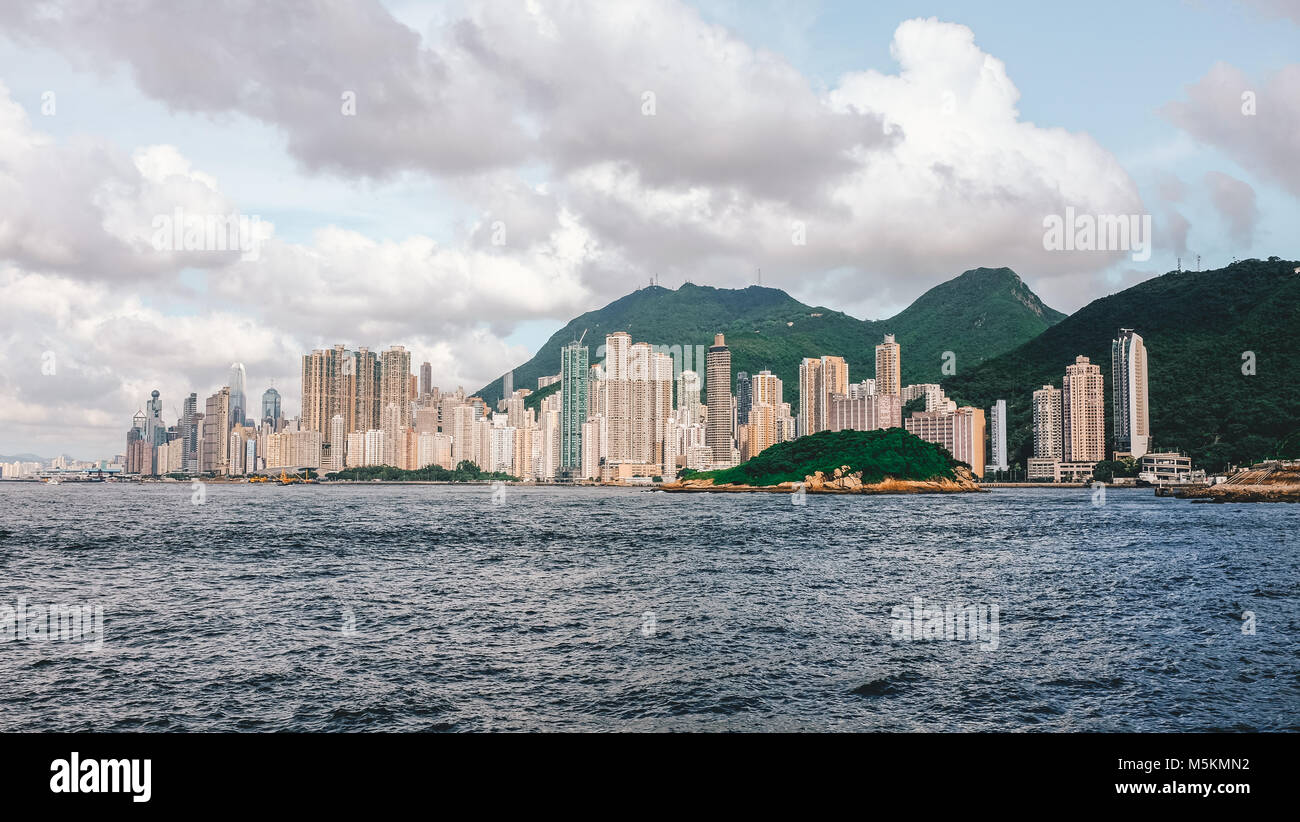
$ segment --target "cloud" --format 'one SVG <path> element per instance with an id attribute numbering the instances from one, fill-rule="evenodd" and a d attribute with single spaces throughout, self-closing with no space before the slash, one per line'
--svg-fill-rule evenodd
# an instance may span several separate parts
<path id="1" fill-rule="evenodd" d="M 1300 197 L 1300 133 L 1300 63 L 1292 63 L 1265 77 L 1253 79 L 1234 66 L 1219 61 L 1198 81 L 1186 88 L 1187 100 L 1168 102 L 1160 111 L 1166 118 L 1201 142 L 1218 148 L 1243 167 Z"/>
<path id="2" fill-rule="evenodd" d="M 1211 201 L 1215 208 L 1228 224 L 1229 233 L 1232 241 L 1242 247 L 1250 247 L 1259 217 L 1255 191 L 1249 184 L 1218 171 L 1211 171 L 1206 173 L 1204 180 L 1209 192 Z"/>
<path id="3" fill-rule="evenodd" d="M 109 144 L 85 138 L 60 143 L 33 128 L 25 111 L 10 98 L 8 89 L 0 83 L 0 257 L 33 269 L 58 272 L 80 279 L 110 279 L 122 282 L 171 280 L 180 267 L 223 266 L 239 256 L 238 252 L 159 251 L 153 242 L 153 221 L 158 214 L 227 215 L 235 210 L 211 177 L 193 169 L 172 146 L 144 147 L 131 156 Z"/>
<path id="4" fill-rule="evenodd" d="M 1245 0 L 1247 5 L 1253 7 L 1267 18 L 1284 18 L 1300 25 L 1300 0 Z"/>

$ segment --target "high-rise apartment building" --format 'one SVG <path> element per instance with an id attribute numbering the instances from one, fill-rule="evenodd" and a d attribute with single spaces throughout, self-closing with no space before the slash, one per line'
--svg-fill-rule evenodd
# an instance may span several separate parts
<path id="1" fill-rule="evenodd" d="M 632 461 L 632 411 L 631 378 L 629 371 L 632 342 L 630 335 L 625 332 L 616 332 L 606 336 L 604 365 L 609 441 L 609 461 L 616 463 Z"/>
<path id="2" fill-rule="evenodd" d="M 735 392 L 737 413 L 737 423 L 741 425 L 748 424 L 749 411 L 753 403 L 752 384 L 751 378 L 748 372 L 741 371 L 736 374 L 736 388 Z"/>
<path id="3" fill-rule="evenodd" d="M 588 348 L 573 341 L 561 349 L 561 419 L 560 468 L 564 471 L 579 472 L 582 466 L 582 427 L 588 416 L 590 366 L 588 360 Z M 523 410 L 521 403 L 508 414 L 512 426 L 522 422 Z"/>
<path id="4" fill-rule="evenodd" d="M 803 358 L 799 370 L 799 435 L 805 436 L 821 430 L 817 411 L 818 399 L 823 381 L 821 375 L 822 361 L 815 358 Z"/>
<path id="5" fill-rule="evenodd" d="M 700 390 L 701 388 L 699 374 L 692 370 L 682 370 L 677 380 L 677 388 L 676 409 L 685 410 L 690 414 L 690 419 L 694 421 L 699 419 L 701 404 Z"/>
<path id="6" fill-rule="evenodd" d="M 303 357 L 302 374 L 302 429 L 319 431 L 327 441 L 331 434 L 330 422 L 336 414 L 344 416 L 346 432 L 377 430 L 381 427 L 381 361 L 375 353 L 364 347 L 352 352 L 340 344 L 328 349 L 317 349 Z M 409 352 L 404 360 L 398 355 L 391 358 L 401 375 L 391 375 L 387 390 L 393 402 L 400 402 L 400 407 L 405 409 L 409 426 Z"/>
<path id="7" fill-rule="evenodd" d="M 667 428 L 671 421 L 673 412 L 673 376 L 674 364 L 672 355 L 657 352 L 651 354 L 649 372 L 648 376 L 652 392 L 651 402 L 653 419 L 652 423 L 654 436 L 652 461 L 663 465 L 668 473 L 663 476 L 671 474 L 669 462 L 670 458 L 665 451 L 665 441 Z"/>
<path id="8" fill-rule="evenodd" d="M 774 409 L 779 409 L 783 403 L 783 381 L 767 369 L 752 376 L 752 388 L 753 404 L 768 404 Z"/>
<path id="9" fill-rule="evenodd" d="M 1076 356 L 1075 364 L 1067 366 L 1062 388 L 1063 460 L 1067 462 L 1095 462 L 1105 459 L 1104 400 L 1104 385 L 1100 367 L 1091 363 L 1087 356 Z"/>
<path id="10" fill-rule="evenodd" d="M 631 441 L 628 462 L 643 464 L 652 461 L 654 452 L 654 388 L 650 379 L 651 358 L 653 354 L 653 348 L 649 343 L 641 342 L 632 345 L 629 350 L 630 403 L 631 411 L 630 433 Z"/>
<path id="11" fill-rule="evenodd" d="M 823 402 L 828 406 L 830 396 L 837 394 L 848 394 L 849 372 L 847 361 L 841 356 L 822 356 L 822 362 L 823 394 L 825 398 Z"/>
<path id="12" fill-rule="evenodd" d="M 962 406 L 954 412 L 936 411 L 915 412 L 904 421 L 906 430 L 925 440 L 942 446 L 948 450 L 954 458 L 969 465 L 976 478 L 982 478 L 985 470 L 985 415 L 982 409 Z"/>
<path id="13" fill-rule="evenodd" d="M 420 376 L 419 393 L 421 397 L 425 397 L 430 396 L 433 390 L 432 381 L 432 367 L 430 362 L 425 361 L 421 364 L 420 371 Z M 510 395 L 507 392 L 506 396 Z"/>
<path id="14" fill-rule="evenodd" d="M 893 334 L 886 334 L 882 344 L 875 346 L 876 360 L 875 389 L 877 394 L 892 395 L 898 395 L 901 391 L 901 349 Z"/>
<path id="15" fill-rule="evenodd" d="M 1137 459 L 1149 452 L 1150 442 L 1147 350 L 1142 337 L 1131 329 L 1120 329 L 1118 337 L 1112 341 L 1112 380 L 1115 451 L 1128 453 Z"/>
<path id="16" fill-rule="evenodd" d="M 1050 385 L 1045 385 L 1041 389 L 1033 391 L 1033 422 L 1034 458 L 1061 461 L 1064 457 L 1062 408 L 1062 391 Z"/>
<path id="17" fill-rule="evenodd" d="M 849 390 L 847 360 L 838 356 L 824 356 L 818 359 L 805 358 L 800 365 L 800 434 L 807 435 L 830 429 L 830 410 L 831 398 L 836 395 L 847 395 Z"/>
<path id="18" fill-rule="evenodd" d="M 364 466 L 371 466 L 384 465 L 386 452 L 385 434 L 382 429 L 370 429 L 365 432 L 364 449 Z"/>
<path id="19" fill-rule="evenodd" d="M 329 439 L 330 446 L 329 470 L 339 471 L 345 468 L 346 433 L 344 416 L 337 414 L 331 420 L 331 435 Z"/>
<path id="20" fill-rule="evenodd" d="M 228 430 L 230 393 L 229 388 L 223 386 L 220 390 L 206 399 L 201 448 L 200 471 L 204 473 L 214 473 L 221 475 L 228 473 Z"/>
<path id="21" fill-rule="evenodd" d="M 478 409 L 472 405 L 458 405 L 453 408 L 451 424 L 453 464 L 458 465 L 465 460 L 476 461 L 475 425 L 478 415 Z"/>
<path id="22" fill-rule="evenodd" d="M 403 430 L 411 426 L 411 404 L 409 400 L 411 376 L 411 354 L 402 346 L 394 346 L 383 351 L 380 356 L 379 390 L 381 414 L 391 405 L 396 406 L 400 425 Z"/>
<path id="23" fill-rule="evenodd" d="M 902 405 L 900 397 L 895 395 L 862 394 L 855 396 L 836 394 L 831 397 L 828 431 L 854 430 L 865 431 L 898 427 L 903 425 L 901 413 Z"/>
<path id="24" fill-rule="evenodd" d="M 1009 469 L 1007 449 L 1007 408 L 1005 399 L 998 399 L 991 410 L 990 421 L 990 439 L 991 461 L 990 468 L 999 471 L 1005 471 Z"/>
<path id="25" fill-rule="evenodd" d="M 731 379 L 731 354 L 722 334 L 715 334 L 714 344 L 706 352 L 706 394 L 708 410 L 706 441 L 716 463 L 726 464 L 731 462 L 733 449 Z"/>
<path id="26" fill-rule="evenodd" d="M 344 453 L 345 467 L 349 468 L 365 466 L 366 432 L 350 432 L 346 434 L 346 447 Z"/>

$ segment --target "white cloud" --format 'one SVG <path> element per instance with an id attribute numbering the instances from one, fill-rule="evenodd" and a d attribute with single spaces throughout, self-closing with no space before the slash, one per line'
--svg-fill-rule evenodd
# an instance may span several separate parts
<path id="1" fill-rule="evenodd" d="M 1243 167 L 1259 175 L 1261 179 L 1276 183 L 1294 195 L 1300 196 L 1300 89 L 1300 63 L 1292 63 L 1265 77 L 1252 78 L 1234 66 L 1219 61 L 1197 82 L 1187 87 L 1187 99 L 1168 103 L 1161 110 L 1165 117 L 1199 141 L 1220 149 Z"/>
<path id="2" fill-rule="evenodd" d="M 1205 183 L 1209 191 L 1210 199 L 1215 208 L 1227 223 L 1231 240 L 1242 247 L 1250 247 L 1259 217 L 1255 191 L 1248 183 L 1217 171 L 1212 171 L 1205 174 Z"/>

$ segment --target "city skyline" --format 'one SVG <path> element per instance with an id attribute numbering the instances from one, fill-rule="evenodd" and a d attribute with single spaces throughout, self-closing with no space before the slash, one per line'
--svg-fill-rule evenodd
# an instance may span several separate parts
<path id="1" fill-rule="evenodd" d="M 447 393 L 415 375 L 408 351 L 397 345 L 377 353 L 338 345 L 302 355 L 304 379 L 303 407 L 317 409 L 309 416 L 235 420 L 234 392 L 226 385 L 204 400 L 204 413 L 196 416 L 197 398 L 192 393 L 174 427 L 164 424 L 159 390 L 134 417 L 124 453 L 110 467 L 128 474 L 243 475 L 280 469 L 333 471 L 373 465 L 415 470 L 434 464 L 448 471 L 465 460 L 484 471 L 511 474 L 526 481 L 625 481 L 634 477 L 673 479 L 680 470 L 725 468 L 753 458 L 771 445 L 821 431 L 868 430 L 898 427 L 945 448 L 978 477 L 1008 471 L 1005 398 L 986 409 L 957 406 L 938 384 L 897 385 L 903 350 L 891 333 L 876 347 L 874 376 L 850 384 L 848 363 L 837 354 L 804 359 L 799 367 L 799 405 L 783 402 L 782 379 L 770 371 L 732 374 L 724 336 L 717 333 L 705 359 L 709 403 L 699 404 L 699 379 L 684 349 L 636 341 L 624 331 L 606 336 L 603 360 L 591 363 L 588 348 L 575 339 L 561 349 L 558 375 L 538 378 L 537 391 L 558 382 L 561 391 L 528 408 L 529 387 L 515 390 L 493 408 L 461 388 Z M 1060 481 L 1090 476 L 1095 465 L 1108 459 L 1141 458 L 1152 440 L 1148 421 L 1147 352 L 1141 336 L 1130 328 L 1119 328 L 1112 342 L 1115 408 L 1109 440 L 1102 412 L 1105 383 L 1100 367 L 1081 354 L 1064 371 L 1059 389 L 1049 385 L 1032 391 L 1032 454 L 1020 467 L 1029 479 Z M 262 408 L 279 407 L 279 393 L 268 387 Z M 246 379 L 242 363 L 230 364 L 231 382 Z M 923 399 L 923 406 L 904 414 L 904 407 Z"/>

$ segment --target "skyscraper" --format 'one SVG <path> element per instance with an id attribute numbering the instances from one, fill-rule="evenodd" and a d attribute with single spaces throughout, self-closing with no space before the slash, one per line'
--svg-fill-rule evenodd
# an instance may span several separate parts
<path id="1" fill-rule="evenodd" d="M 1105 459 L 1104 420 L 1104 389 L 1103 380 L 1099 366 L 1090 363 L 1089 357 L 1079 355 L 1073 365 L 1067 366 L 1062 389 L 1062 409 L 1064 462 L 1095 462 Z"/>
<path id="2" fill-rule="evenodd" d="M 666 476 L 673 473 L 668 464 L 671 458 L 665 448 L 666 433 L 672 419 L 673 381 L 674 360 L 670 354 L 655 352 L 650 357 L 649 379 L 652 392 L 651 402 L 653 433 L 653 450 L 652 461 L 662 465 Z"/>
<path id="3" fill-rule="evenodd" d="M 801 362 L 799 370 L 799 436 L 806 436 L 821 430 L 817 411 L 819 394 L 823 383 L 821 375 L 822 363 L 821 359 L 805 358 Z"/>
<path id="4" fill-rule="evenodd" d="M 1050 385 L 1045 385 L 1041 389 L 1033 391 L 1033 424 L 1034 458 L 1061 461 L 1064 455 L 1062 412 L 1062 391 Z"/>
<path id="5" fill-rule="evenodd" d="M 230 391 L 229 426 L 244 425 L 249 410 L 246 393 L 246 373 L 244 364 L 235 362 L 230 365 L 228 384 Z"/>
<path id="6" fill-rule="evenodd" d="M 1120 329 L 1118 338 L 1112 341 L 1112 381 L 1115 451 L 1129 453 L 1137 459 L 1148 453 L 1150 443 L 1147 352 L 1142 337 L 1131 329 Z"/>
<path id="7" fill-rule="evenodd" d="M 826 403 L 829 403 L 829 397 L 836 394 L 848 394 L 849 374 L 847 361 L 842 356 L 822 356 L 823 393 Z"/>
<path id="8" fill-rule="evenodd" d="M 701 404 L 700 393 L 700 381 L 698 373 L 692 370 L 682 370 L 677 381 L 677 391 L 676 406 L 678 410 L 684 410 L 688 412 L 689 418 L 693 421 L 699 417 L 699 408 Z"/>
<path id="9" fill-rule="evenodd" d="M 384 438 L 382 464 L 397 468 L 405 468 L 403 456 L 405 428 L 402 424 L 401 417 L 401 411 L 397 403 L 390 403 L 385 406 L 382 416 L 382 429 Z"/>
<path id="10" fill-rule="evenodd" d="M 266 390 L 262 396 L 262 401 L 261 422 L 268 423 L 274 428 L 278 426 L 278 422 L 281 417 L 281 397 L 279 393 L 275 388 L 271 387 Z"/>
<path id="11" fill-rule="evenodd" d="M 420 371 L 420 376 L 419 395 L 426 396 L 432 393 L 432 368 L 431 363 L 426 361 L 421 364 Z M 505 392 L 504 396 L 509 396 L 509 392 Z"/>
<path id="12" fill-rule="evenodd" d="M 995 470 L 1004 471 L 1008 470 L 1007 439 L 1007 408 L 1005 399 L 998 399 L 991 410 L 990 433 L 991 463 L 989 467 Z"/>
<path id="13" fill-rule="evenodd" d="M 150 399 L 146 405 L 146 413 L 144 438 L 152 448 L 166 443 L 167 438 L 166 426 L 162 419 L 162 404 L 159 391 L 155 389 L 151 393 Z"/>
<path id="14" fill-rule="evenodd" d="M 805 358 L 800 365 L 800 406 L 801 436 L 830 429 L 830 410 L 831 398 L 836 395 L 845 395 L 849 392 L 847 360 L 838 356 L 823 356 L 818 359 Z"/>
<path id="15" fill-rule="evenodd" d="M 629 350 L 629 360 L 630 434 L 631 440 L 628 458 L 630 462 L 644 464 L 653 460 L 654 422 L 653 387 L 650 380 L 650 364 L 653 347 L 648 343 L 634 343 Z"/>
<path id="16" fill-rule="evenodd" d="M 752 381 L 753 404 L 757 405 L 761 403 L 770 405 L 775 409 L 779 409 L 783 402 L 783 383 L 781 379 L 768 370 L 764 370 L 753 376 Z"/>
<path id="17" fill-rule="evenodd" d="M 608 459 L 612 464 L 631 461 L 632 440 L 631 421 L 631 382 L 629 374 L 629 364 L 631 337 L 625 332 L 616 332 L 606 336 L 604 366 L 608 424 Z"/>
<path id="18" fill-rule="evenodd" d="M 411 362 L 410 353 L 401 345 L 384 350 L 380 356 L 380 407 L 386 411 L 389 405 L 396 406 L 400 426 L 403 431 L 411 425 L 411 405 L 408 399 L 410 388 Z"/>
<path id="19" fill-rule="evenodd" d="M 727 464 L 731 462 L 733 443 L 733 433 L 731 429 L 732 412 L 731 383 L 731 354 L 725 343 L 724 334 L 715 334 L 714 344 L 706 352 L 706 394 L 708 410 L 706 441 L 715 463 Z"/>
<path id="20" fill-rule="evenodd" d="M 303 357 L 302 372 L 302 429 L 319 431 L 326 442 L 331 435 L 330 422 L 335 414 L 344 416 L 346 432 L 377 430 L 381 426 L 380 414 L 381 364 L 376 354 L 363 347 L 355 351 L 348 350 L 341 344 L 328 349 L 318 349 Z M 389 386 L 397 400 L 409 413 L 407 377 Z M 407 354 L 405 373 L 409 376 L 409 354 Z"/>
<path id="21" fill-rule="evenodd" d="M 876 346 L 876 365 L 875 388 L 877 394 L 888 395 L 898 395 L 901 391 L 901 348 L 892 334 L 886 334 L 882 344 Z"/>
<path id="22" fill-rule="evenodd" d="M 346 355 L 341 361 L 343 372 L 338 384 L 337 402 L 340 407 L 351 406 L 351 410 L 345 410 L 345 416 L 352 416 L 352 430 L 368 430 L 380 428 L 383 403 L 381 399 L 381 362 L 379 356 L 365 347 L 361 347 L 355 352 L 342 352 Z M 401 387 L 394 386 L 395 391 L 401 392 Z M 409 357 L 406 364 L 409 371 Z M 336 349 L 343 350 L 341 345 Z"/>
<path id="23" fill-rule="evenodd" d="M 737 422 L 741 425 L 748 424 L 749 411 L 753 403 L 753 398 L 751 378 L 747 371 L 739 371 L 736 376 L 736 392 Z"/>
<path id="24" fill-rule="evenodd" d="M 201 458 L 200 471 L 204 473 L 226 474 L 228 470 L 228 452 L 229 446 L 230 392 L 229 387 L 223 386 L 220 390 L 206 399 L 201 448 Z"/>
<path id="25" fill-rule="evenodd" d="M 336 414 L 331 419 L 330 424 L 331 432 L 330 459 L 329 468 L 333 470 L 343 470 L 345 466 L 346 441 L 345 420 L 341 414 Z"/>
<path id="26" fill-rule="evenodd" d="M 560 464 L 561 470 L 580 472 L 582 468 L 582 426 L 587 421 L 588 409 L 588 381 L 590 373 L 588 348 L 573 341 L 561 349 L 561 425 Z"/>
<path id="27" fill-rule="evenodd" d="M 181 434 L 183 454 L 183 469 L 186 474 L 198 473 L 199 468 L 200 419 L 203 417 L 197 412 L 197 393 L 191 393 L 184 401 L 183 415 L 181 421 Z"/>

